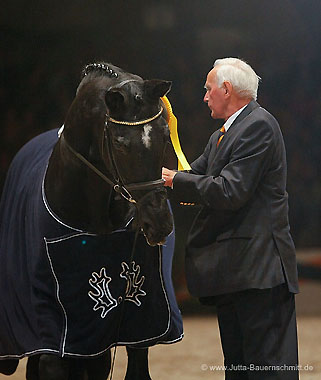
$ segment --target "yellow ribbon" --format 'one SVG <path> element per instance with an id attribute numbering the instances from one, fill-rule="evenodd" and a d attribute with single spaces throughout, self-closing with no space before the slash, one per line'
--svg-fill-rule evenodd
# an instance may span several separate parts
<path id="1" fill-rule="evenodd" d="M 191 170 L 189 163 L 188 163 L 184 154 L 182 151 L 178 135 L 177 124 L 177 119 L 173 113 L 171 105 L 167 97 L 165 96 L 161 98 L 166 108 L 168 114 L 168 118 L 167 122 L 168 122 L 170 132 L 170 136 L 174 150 L 178 159 L 178 170 Z"/>

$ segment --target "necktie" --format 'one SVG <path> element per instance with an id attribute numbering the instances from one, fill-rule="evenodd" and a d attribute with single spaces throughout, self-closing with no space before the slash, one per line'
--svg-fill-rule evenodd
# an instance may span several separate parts
<path id="1" fill-rule="evenodd" d="M 223 126 L 220 130 L 217 143 L 217 147 L 218 147 L 220 143 L 223 138 L 226 131 L 225 132 L 225 127 Z"/>

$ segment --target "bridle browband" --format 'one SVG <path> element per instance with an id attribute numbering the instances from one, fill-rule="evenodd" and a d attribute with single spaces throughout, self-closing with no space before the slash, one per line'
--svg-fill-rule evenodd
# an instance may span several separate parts
<path id="1" fill-rule="evenodd" d="M 160 111 L 155 115 L 147 119 L 139 121 L 133 122 L 123 121 L 119 121 L 112 118 L 107 114 L 106 115 L 104 130 L 104 138 L 108 140 L 110 160 L 114 168 L 114 170 L 117 175 L 118 179 L 112 180 L 103 173 L 90 162 L 82 155 L 73 148 L 66 140 L 63 133 L 61 136 L 61 138 L 65 145 L 74 156 L 75 156 L 96 174 L 108 184 L 112 186 L 113 190 L 121 195 L 125 199 L 130 203 L 137 204 L 137 202 L 131 194 L 131 191 L 153 190 L 163 186 L 165 181 L 163 178 L 151 181 L 140 182 L 136 183 L 124 184 L 122 180 L 115 160 L 112 153 L 112 143 L 111 139 L 107 137 L 108 131 L 108 122 L 124 125 L 131 126 L 143 125 L 148 123 L 156 119 L 161 115 L 163 111 L 163 107 L 161 107 Z M 138 200 L 140 201 L 144 198 L 149 195 L 150 192 Z"/>
<path id="2" fill-rule="evenodd" d="M 146 124 L 156 119 L 161 115 L 163 111 L 163 107 L 161 107 L 160 111 L 155 115 L 147 119 L 146 119 L 139 121 L 133 122 L 123 121 L 119 121 L 114 119 L 108 115 L 106 115 L 106 116 L 110 122 L 111 121 L 113 123 L 118 124 L 130 126 L 136 126 Z"/>

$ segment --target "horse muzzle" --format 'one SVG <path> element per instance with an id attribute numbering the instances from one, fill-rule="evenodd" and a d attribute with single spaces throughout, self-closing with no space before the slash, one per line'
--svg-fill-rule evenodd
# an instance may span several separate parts
<path id="1" fill-rule="evenodd" d="M 162 188 L 155 191 L 150 192 L 148 196 L 143 198 L 142 202 L 138 202 L 136 218 L 134 224 L 136 228 L 140 228 L 144 234 L 147 242 L 150 246 L 163 245 L 165 242 L 167 237 L 173 229 L 173 218 L 168 206 L 166 189 Z"/>

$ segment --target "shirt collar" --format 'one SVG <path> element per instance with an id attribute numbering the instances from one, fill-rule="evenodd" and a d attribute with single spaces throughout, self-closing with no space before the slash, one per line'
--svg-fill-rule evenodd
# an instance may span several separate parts
<path id="1" fill-rule="evenodd" d="M 226 121 L 224 125 L 225 130 L 227 133 L 227 131 L 235 120 L 240 113 L 244 110 L 247 105 L 244 106 L 229 117 Z"/>

